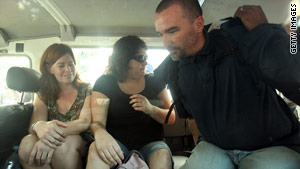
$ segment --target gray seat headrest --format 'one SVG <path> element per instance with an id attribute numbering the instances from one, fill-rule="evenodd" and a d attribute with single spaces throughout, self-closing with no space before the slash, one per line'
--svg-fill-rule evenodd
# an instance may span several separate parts
<path id="1" fill-rule="evenodd" d="M 7 87 L 14 90 L 21 92 L 37 92 L 39 89 L 39 79 L 41 75 L 40 73 L 32 69 L 23 67 L 12 67 L 8 70 L 6 78 Z"/>

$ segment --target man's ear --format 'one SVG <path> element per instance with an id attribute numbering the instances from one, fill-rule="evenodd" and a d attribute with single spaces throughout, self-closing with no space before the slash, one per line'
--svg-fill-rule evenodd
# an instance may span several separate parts
<path id="1" fill-rule="evenodd" d="M 203 33 L 204 24 L 204 20 L 202 16 L 200 16 L 196 18 L 194 22 L 194 24 L 196 28 L 197 32 L 201 33 L 202 31 Z"/>

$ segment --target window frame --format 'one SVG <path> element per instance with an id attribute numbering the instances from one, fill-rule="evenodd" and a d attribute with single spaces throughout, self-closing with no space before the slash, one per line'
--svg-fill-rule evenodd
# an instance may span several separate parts
<path id="1" fill-rule="evenodd" d="M 107 48 L 111 48 L 112 51 L 113 49 L 113 45 L 97 45 L 93 46 L 77 45 L 70 45 L 71 48 L 73 52 L 77 63 L 76 66 L 80 64 L 78 59 L 74 51 L 74 49 L 94 49 Z M 162 47 L 154 46 L 147 46 L 147 50 L 151 49 L 156 50 L 166 50 L 168 52 L 166 48 Z M 95 77 L 95 82 L 100 76 L 102 75 L 98 75 L 96 79 Z M 81 75 L 82 73 L 83 72 L 79 72 L 81 79 L 83 76 Z M 91 85 L 95 85 L 92 82 L 88 81 L 87 82 L 91 83 Z M 76 67 L 77 71 L 79 71 L 78 69 L 80 68 Z M 84 78 L 82 80 L 86 81 Z M 166 58 L 168 56 L 167 54 Z M 153 70 L 155 70 L 154 67 Z M 149 57 L 148 58 L 149 60 Z"/>

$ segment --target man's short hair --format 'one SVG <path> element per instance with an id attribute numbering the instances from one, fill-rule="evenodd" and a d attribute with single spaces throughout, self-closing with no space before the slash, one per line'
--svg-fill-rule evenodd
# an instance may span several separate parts
<path id="1" fill-rule="evenodd" d="M 159 13 L 168 8 L 172 5 L 177 4 L 181 6 L 183 10 L 184 17 L 188 18 L 191 21 L 193 21 L 200 16 L 202 16 L 202 10 L 198 1 L 199 0 L 162 0 L 159 4 L 156 9 L 156 13 Z"/>

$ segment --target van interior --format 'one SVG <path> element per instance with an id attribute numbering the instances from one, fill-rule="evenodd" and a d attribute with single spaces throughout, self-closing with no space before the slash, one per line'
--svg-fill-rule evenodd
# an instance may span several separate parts
<path id="1" fill-rule="evenodd" d="M 98 77 L 102 75 L 108 63 L 108 58 L 112 51 L 112 45 L 121 37 L 127 35 L 138 35 L 144 40 L 149 48 L 147 52 L 148 57 L 149 71 L 153 71 L 169 53 L 163 46 L 162 41 L 155 30 L 154 23 L 155 8 L 161 0 L 0 0 L 0 7 L 0 168 L 15 167 L 14 161 L 16 153 L 16 148 L 19 144 L 21 139 L 27 134 L 30 119 L 33 108 L 33 95 L 38 89 L 34 86 L 39 74 L 38 64 L 42 54 L 48 46 L 54 43 L 65 43 L 72 47 L 78 64 L 77 69 L 82 79 L 89 82 L 93 85 Z M 270 23 L 288 25 L 290 21 L 290 15 L 291 3 L 296 4 L 299 12 L 299 0 L 228 0 L 224 1 L 218 0 L 198 0 L 202 7 L 205 24 L 213 23 L 219 20 L 233 15 L 237 8 L 243 5 L 260 5 L 264 11 Z M 191 131 L 186 120 L 177 118 L 175 124 L 164 127 L 165 138 L 174 154 L 175 168 L 179 168 L 184 163 L 195 144 Z"/>

